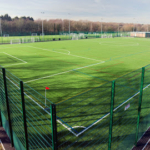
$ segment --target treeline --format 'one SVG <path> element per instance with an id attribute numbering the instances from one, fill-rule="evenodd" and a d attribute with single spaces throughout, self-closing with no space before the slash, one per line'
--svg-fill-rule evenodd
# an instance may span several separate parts
<path id="1" fill-rule="evenodd" d="M 104 32 L 116 32 L 136 31 L 149 31 L 149 25 L 139 24 L 128 23 L 124 23 L 100 22 L 95 22 L 84 20 L 75 21 L 71 20 L 63 19 L 65 20 L 59 19 L 53 19 L 45 20 L 40 20 L 42 19 L 35 20 L 31 17 L 25 17 L 25 16 L 18 18 L 20 17 L 16 17 L 12 18 L 7 14 L 0 16 L 2 25 L 2 30 L 3 34 L 16 35 L 29 35 L 32 33 L 38 33 L 38 34 L 42 33 L 42 21 L 43 21 L 43 26 L 45 35 L 46 34 L 58 34 L 61 32 L 68 32 L 69 30 L 69 21 L 70 23 L 70 32 L 101 32 L 101 30 Z"/>

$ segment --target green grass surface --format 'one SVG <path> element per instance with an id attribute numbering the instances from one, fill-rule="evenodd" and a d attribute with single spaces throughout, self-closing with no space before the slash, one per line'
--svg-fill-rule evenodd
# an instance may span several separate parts
<path id="1" fill-rule="evenodd" d="M 49 100 L 57 105 L 57 115 L 61 121 L 69 127 L 75 127 L 72 131 L 73 131 L 77 134 L 85 129 L 81 127 L 88 127 L 97 120 L 109 113 L 110 109 L 111 85 L 110 81 L 117 79 L 116 81 L 118 84 L 114 108 L 116 107 L 139 91 L 139 84 L 141 76 L 141 70 L 140 68 L 149 64 L 150 50 L 150 39 L 132 38 L 112 38 L 102 39 L 96 38 L 98 39 L 90 39 L 71 41 L 61 41 L 49 42 L 9 45 L 0 45 L 0 64 L 31 87 L 44 96 L 46 86 L 51 89 L 47 91 L 46 96 Z M 109 128 L 109 115 L 107 115 L 100 124 L 93 126 L 78 137 L 76 137 L 59 123 L 58 124 L 58 129 L 59 147 L 71 147 L 71 145 L 75 148 L 81 148 L 94 146 L 97 150 L 99 147 L 99 141 L 96 145 L 94 138 L 101 139 L 101 148 L 107 149 L 108 134 Z M 124 136 L 130 132 L 124 132 L 125 128 L 131 129 L 133 124 L 136 124 L 137 114 L 136 116 L 138 97 L 131 101 L 131 103 L 135 108 L 131 111 L 124 111 L 124 106 L 119 108 L 114 115 L 114 123 L 113 136 L 114 146 L 119 135 Z M 121 131 L 115 132 L 122 124 L 126 124 L 126 126 L 122 127 Z M 127 126 L 127 120 L 134 120 L 134 123 Z M 120 114 L 123 114 L 128 117 L 121 120 Z M 44 107 L 44 99 L 40 98 L 43 102 L 42 106 Z M 47 107 L 51 104 L 48 100 L 47 102 Z M 47 125 L 42 125 L 47 129 Z M 132 71 L 139 69 L 139 70 L 134 72 Z M 120 120 L 120 124 L 116 121 Z M 132 73 L 126 76 L 127 73 Z M 75 126 L 79 126 L 82 128 L 79 128 Z M 73 142 L 78 141 L 77 144 Z M 100 136 L 103 132 L 105 133 Z"/>
<path id="2" fill-rule="evenodd" d="M 0 48 L 0 64 L 10 71 L 12 73 L 39 92 L 44 95 L 46 85 L 51 89 L 47 91 L 47 98 L 56 104 L 78 94 L 99 86 L 107 82 L 107 81 L 111 81 L 134 70 L 138 69 L 150 63 L 149 59 L 150 53 L 149 46 L 150 48 L 149 39 L 125 38 L 113 38 L 109 39 L 92 39 L 88 40 L 66 41 L 27 44 L 15 45 L 2 45 Z"/>

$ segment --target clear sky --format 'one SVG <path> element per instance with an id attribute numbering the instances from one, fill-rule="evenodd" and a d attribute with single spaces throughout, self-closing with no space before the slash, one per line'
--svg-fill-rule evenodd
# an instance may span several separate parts
<path id="1" fill-rule="evenodd" d="M 44 19 L 58 19 L 56 18 L 62 19 L 83 20 L 99 21 L 103 20 L 105 22 L 118 22 L 139 23 L 143 23 L 145 24 L 150 23 L 150 0 L 0 0 L 0 15 L 3 15 L 7 13 L 11 16 L 13 17 L 18 16 L 29 16 L 34 18 L 35 19 L 41 18 Z M 40 13 L 44 11 L 44 14 Z"/>

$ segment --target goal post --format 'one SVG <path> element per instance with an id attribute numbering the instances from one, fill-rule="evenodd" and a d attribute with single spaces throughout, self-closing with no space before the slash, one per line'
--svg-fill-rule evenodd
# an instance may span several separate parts
<path id="1" fill-rule="evenodd" d="M 3 37 L 9 37 L 9 34 L 4 34 Z"/>
<path id="2" fill-rule="evenodd" d="M 84 39 L 85 38 L 85 34 L 83 33 L 79 33 L 78 38 L 80 39 Z"/>
<path id="3" fill-rule="evenodd" d="M 22 43 L 32 43 L 35 42 L 35 38 L 32 37 L 32 38 L 22 38 Z M 36 39 L 38 39 L 37 37 Z M 36 41 L 37 41 L 37 40 Z"/>
<path id="4" fill-rule="evenodd" d="M 21 39 L 11 39 L 10 42 L 10 44 L 21 44 Z"/>
<path id="5" fill-rule="evenodd" d="M 32 33 L 31 36 L 37 36 L 37 33 Z"/>
<path id="6" fill-rule="evenodd" d="M 72 40 L 78 40 L 78 35 L 77 34 L 72 36 Z"/>

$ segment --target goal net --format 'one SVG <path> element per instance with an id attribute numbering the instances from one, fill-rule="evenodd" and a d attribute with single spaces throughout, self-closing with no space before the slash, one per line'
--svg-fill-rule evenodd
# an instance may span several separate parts
<path id="1" fill-rule="evenodd" d="M 35 38 L 22 38 L 22 43 L 31 43 L 35 42 Z"/>
<path id="2" fill-rule="evenodd" d="M 79 33 L 78 38 L 80 39 L 84 39 L 85 37 L 84 33 Z"/>
<path id="3" fill-rule="evenodd" d="M 32 33 L 31 36 L 37 36 L 37 33 Z"/>
<path id="4" fill-rule="evenodd" d="M 11 39 L 10 42 L 10 44 L 21 44 L 21 40 L 19 39 Z"/>
<path id="5" fill-rule="evenodd" d="M 44 33 L 40 33 L 40 36 L 44 36 Z"/>
<path id="6" fill-rule="evenodd" d="M 72 40 L 78 40 L 78 35 L 73 35 L 72 38 Z"/>
<path id="7" fill-rule="evenodd" d="M 4 34 L 3 37 L 9 37 L 9 34 Z"/>

